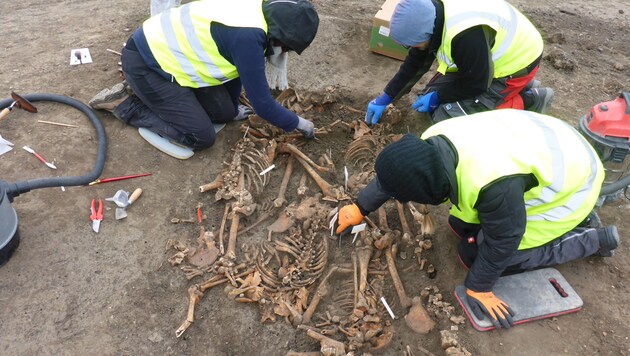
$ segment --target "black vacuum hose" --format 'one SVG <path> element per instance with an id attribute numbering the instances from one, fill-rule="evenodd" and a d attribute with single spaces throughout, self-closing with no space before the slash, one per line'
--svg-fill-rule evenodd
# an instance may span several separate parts
<path id="1" fill-rule="evenodd" d="M 630 173 L 629 175 L 624 177 L 618 181 L 602 186 L 602 188 L 600 192 L 600 196 L 608 195 L 614 193 L 619 190 L 623 189 L 629 186 L 630 184 Z"/>
<path id="2" fill-rule="evenodd" d="M 34 189 L 53 187 L 86 185 L 99 178 L 103 170 L 106 156 L 106 134 L 103 126 L 99 119 L 89 106 L 75 99 L 62 95 L 42 93 L 22 95 L 25 99 L 31 102 L 44 101 L 50 101 L 65 104 L 76 108 L 87 116 L 96 130 L 98 140 L 96 161 L 94 167 L 90 173 L 82 176 L 44 178 L 12 183 L 0 182 L 5 184 L 5 190 L 10 202 L 16 196 Z M 15 101 L 11 98 L 0 100 L 0 111 Z"/>

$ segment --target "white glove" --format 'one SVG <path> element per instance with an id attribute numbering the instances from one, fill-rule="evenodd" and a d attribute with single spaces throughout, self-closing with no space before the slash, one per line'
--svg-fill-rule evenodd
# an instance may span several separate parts
<path id="1" fill-rule="evenodd" d="M 306 138 L 314 138 L 315 136 L 315 128 L 313 122 L 310 121 L 299 116 L 298 117 L 299 121 L 298 123 L 297 130 L 303 134 Z"/>

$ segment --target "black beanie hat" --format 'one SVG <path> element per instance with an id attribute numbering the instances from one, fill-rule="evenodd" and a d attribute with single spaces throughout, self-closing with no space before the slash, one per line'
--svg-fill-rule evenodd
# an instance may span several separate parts
<path id="1" fill-rule="evenodd" d="M 439 205 L 448 197 L 449 185 L 443 162 L 435 146 L 409 133 L 399 140 L 385 147 L 378 156 L 375 163 L 375 168 L 379 182 L 384 190 L 394 198 L 402 202 L 412 201 L 423 204 Z"/>
<path id="2" fill-rule="evenodd" d="M 280 41 L 298 54 L 301 54 L 311 43 L 315 37 L 318 29 L 319 21 L 318 15 L 312 4 L 307 0 L 268 0 L 263 2 L 263 11 L 268 27 L 268 37 Z"/>

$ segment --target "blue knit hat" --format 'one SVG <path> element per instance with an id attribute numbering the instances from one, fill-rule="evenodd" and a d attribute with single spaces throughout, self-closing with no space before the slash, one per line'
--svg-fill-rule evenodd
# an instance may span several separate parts
<path id="1" fill-rule="evenodd" d="M 414 46 L 427 41 L 432 37 L 436 15 L 436 10 L 431 0 L 401 0 L 396 6 L 390 21 L 390 37 L 399 44 L 406 46 Z"/>

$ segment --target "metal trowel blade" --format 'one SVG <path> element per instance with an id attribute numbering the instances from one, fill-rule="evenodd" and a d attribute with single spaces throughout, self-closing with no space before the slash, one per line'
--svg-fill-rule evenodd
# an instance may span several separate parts
<path id="1" fill-rule="evenodd" d="M 118 220 L 126 218 L 127 216 L 126 208 L 122 208 L 118 207 L 117 209 L 116 207 L 115 216 L 116 220 Z"/>

